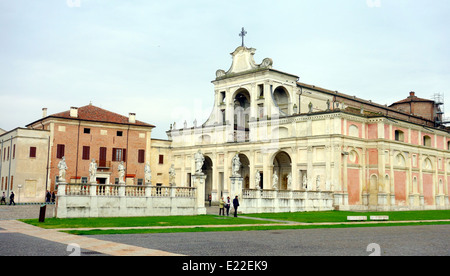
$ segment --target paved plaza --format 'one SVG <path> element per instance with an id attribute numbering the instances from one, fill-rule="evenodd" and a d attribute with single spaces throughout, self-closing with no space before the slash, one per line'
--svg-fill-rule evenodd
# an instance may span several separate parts
<path id="1" fill-rule="evenodd" d="M 118 235 L 76 236 L 52 230 L 42 229 L 14 220 L 20 218 L 38 218 L 40 205 L 29 206 L 0 206 L 0 256 L 67 256 L 71 255 L 98 256 L 102 255 L 121 256 L 237 256 L 368 256 L 372 254 L 377 254 L 383 256 L 450 256 L 450 225 L 415 226 L 373 227 L 338 229 L 320 229 L 253 231 L 186 233 Z M 47 217 L 52 217 L 53 205 L 47 205 Z M 216 207 L 211 207 L 207 212 L 215 214 Z"/>

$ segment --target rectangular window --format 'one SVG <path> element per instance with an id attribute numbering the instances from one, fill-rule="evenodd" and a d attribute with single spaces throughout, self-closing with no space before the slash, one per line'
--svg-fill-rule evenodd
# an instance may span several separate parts
<path id="1" fill-rule="evenodd" d="M 113 161 L 118 161 L 118 162 L 122 161 L 126 162 L 126 149 L 117 148 L 113 148 L 112 162 Z"/>
<path id="2" fill-rule="evenodd" d="M 123 136 L 123 131 L 117 131 L 117 136 Z"/>
<path id="3" fill-rule="evenodd" d="M 36 147 L 30 147 L 29 157 L 32 158 L 36 158 Z"/>
<path id="4" fill-rule="evenodd" d="M 12 159 L 15 159 L 15 154 L 16 146 L 14 143 L 13 148 L 13 155 Z"/>
<path id="5" fill-rule="evenodd" d="M 143 179 L 138 179 L 137 184 L 138 185 L 143 185 Z"/>
<path id="6" fill-rule="evenodd" d="M 65 145 L 61 144 L 58 144 L 57 147 L 57 154 L 56 158 L 61 159 L 65 156 Z"/>
<path id="7" fill-rule="evenodd" d="M 85 160 L 89 160 L 90 158 L 90 147 L 88 146 L 83 146 L 82 159 Z"/>
<path id="8" fill-rule="evenodd" d="M 10 181 L 10 190 L 13 190 L 13 184 L 14 176 L 11 176 Z"/>
<path id="9" fill-rule="evenodd" d="M 145 150 L 140 150 L 142 149 L 138 150 L 138 163 L 144 163 L 145 161 Z"/>
<path id="10" fill-rule="evenodd" d="M 164 164 L 164 155 L 159 155 L 159 164 Z"/>
<path id="11" fill-rule="evenodd" d="M 9 160 L 10 156 L 10 148 L 8 145 L 7 154 L 7 160 Z"/>
<path id="12" fill-rule="evenodd" d="M 84 128 L 84 134 L 90 134 L 91 130 L 90 128 Z"/>
<path id="13" fill-rule="evenodd" d="M 81 177 L 81 183 L 83 184 L 87 184 L 88 182 L 88 177 Z"/>

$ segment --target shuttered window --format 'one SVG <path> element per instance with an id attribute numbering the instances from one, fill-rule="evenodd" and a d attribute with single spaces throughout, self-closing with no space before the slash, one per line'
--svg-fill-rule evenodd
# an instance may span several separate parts
<path id="1" fill-rule="evenodd" d="M 89 160 L 90 158 L 90 146 L 83 146 L 82 157 L 83 160 Z"/>
<path id="2" fill-rule="evenodd" d="M 56 158 L 61 159 L 65 156 L 65 145 L 61 144 L 58 144 L 57 147 L 57 154 Z"/>
<path id="3" fill-rule="evenodd" d="M 138 163 L 144 163 L 145 161 L 145 150 L 140 149 L 139 151 L 138 149 Z"/>

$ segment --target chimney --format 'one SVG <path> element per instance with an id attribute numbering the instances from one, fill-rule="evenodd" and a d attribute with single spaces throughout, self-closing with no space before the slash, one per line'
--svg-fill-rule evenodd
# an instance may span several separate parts
<path id="1" fill-rule="evenodd" d="M 416 92 L 412 91 L 410 93 L 410 98 L 411 98 L 415 97 L 415 93 Z"/>
<path id="2" fill-rule="evenodd" d="M 129 113 L 129 123 L 134 123 L 132 124 L 136 123 L 136 114 L 134 113 Z"/>
<path id="3" fill-rule="evenodd" d="M 78 118 L 78 108 L 76 107 L 71 107 L 70 110 L 70 117 L 77 118 Z"/>
<path id="4" fill-rule="evenodd" d="M 42 108 L 42 113 L 43 111 L 42 115 L 43 113 L 42 118 L 48 117 L 47 116 L 47 108 Z"/>

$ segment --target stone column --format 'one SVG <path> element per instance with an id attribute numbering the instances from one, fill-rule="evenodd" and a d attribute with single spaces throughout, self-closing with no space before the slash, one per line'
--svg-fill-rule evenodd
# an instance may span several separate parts
<path id="1" fill-rule="evenodd" d="M 202 173 L 203 174 L 196 174 L 192 176 L 194 186 L 196 189 L 196 202 L 197 214 L 201 215 L 202 214 L 206 214 L 205 199 L 205 181 L 207 176 L 206 175 Z"/>
<path id="2" fill-rule="evenodd" d="M 57 185 L 57 189 L 56 206 L 56 214 L 55 214 L 57 218 L 67 218 L 67 202 L 66 191 L 65 193 L 67 183 L 63 182 L 59 182 Z"/>

